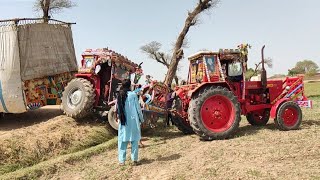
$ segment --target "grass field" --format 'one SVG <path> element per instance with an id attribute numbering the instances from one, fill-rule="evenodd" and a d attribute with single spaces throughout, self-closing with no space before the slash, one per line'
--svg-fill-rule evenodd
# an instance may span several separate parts
<path id="1" fill-rule="evenodd" d="M 312 99 L 316 98 L 320 98 L 320 83 L 319 81 L 317 82 L 313 82 L 305 83 L 305 92 L 308 97 Z"/>

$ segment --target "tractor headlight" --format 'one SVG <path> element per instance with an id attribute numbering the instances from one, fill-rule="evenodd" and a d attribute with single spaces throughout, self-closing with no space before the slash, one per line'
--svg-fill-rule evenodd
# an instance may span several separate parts
<path id="1" fill-rule="evenodd" d="M 290 90 L 290 86 L 286 86 L 285 90 L 288 91 Z"/>

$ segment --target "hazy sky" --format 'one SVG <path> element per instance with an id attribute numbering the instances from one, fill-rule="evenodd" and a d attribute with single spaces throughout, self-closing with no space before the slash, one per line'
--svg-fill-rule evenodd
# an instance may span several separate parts
<path id="1" fill-rule="evenodd" d="M 320 67 L 320 0 L 313 0 L 221 0 L 220 6 L 210 13 L 202 14 L 201 23 L 198 27 L 192 28 L 188 35 L 189 48 L 185 50 L 185 57 L 187 57 L 201 49 L 207 49 L 217 51 L 221 48 L 234 48 L 241 43 L 248 43 L 252 45 L 249 55 L 249 66 L 253 66 L 256 62 L 260 61 L 260 49 L 264 43 L 266 47 L 265 56 L 274 59 L 274 67 L 268 70 L 269 75 L 276 73 L 287 73 L 288 69 L 294 66 L 297 61 L 305 59 L 314 60 Z M 72 27 L 77 57 L 80 58 L 81 52 L 87 48 L 95 48 L 108 47 L 124 55 L 138 63 L 143 61 L 144 74 L 150 74 L 157 79 L 162 79 L 166 71 L 164 67 L 150 60 L 139 51 L 140 46 L 155 40 L 163 44 L 163 51 L 170 51 L 173 42 L 182 28 L 188 10 L 193 8 L 197 0 L 120 0 L 76 0 L 77 7 L 62 12 L 53 18 L 78 23 Z M 33 12 L 33 0 L 0 0 L 0 19 L 19 17 L 33 17 L 38 15 Z M 188 63 L 186 58 L 180 63 L 184 65 L 179 75 L 186 78 L 187 74 Z"/>

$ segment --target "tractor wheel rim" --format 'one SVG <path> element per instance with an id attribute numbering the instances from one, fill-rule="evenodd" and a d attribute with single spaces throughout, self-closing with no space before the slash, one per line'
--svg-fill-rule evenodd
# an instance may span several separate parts
<path id="1" fill-rule="evenodd" d="M 282 112 L 282 117 L 284 125 L 286 125 L 288 127 L 294 126 L 297 122 L 299 117 L 298 118 L 298 114 L 297 110 L 291 107 L 287 107 L 289 108 L 285 109 L 283 113 Z"/>
<path id="2" fill-rule="evenodd" d="M 231 127 L 235 120 L 235 109 L 232 103 L 229 99 L 224 96 L 218 95 L 214 95 L 207 99 L 203 104 L 201 108 L 201 117 L 204 124 L 210 131 L 217 132 L 223 132 L 227 130 Z"/>
<path id="3" fill-rule="evenodd" d="M 77 105 L 79 105 L 82 99 L 82 93 L 81 89 L 77 88 L 74 88 L 70 90 L 67 96 L 67 104 L 70 108 L 74 109 Z"/>

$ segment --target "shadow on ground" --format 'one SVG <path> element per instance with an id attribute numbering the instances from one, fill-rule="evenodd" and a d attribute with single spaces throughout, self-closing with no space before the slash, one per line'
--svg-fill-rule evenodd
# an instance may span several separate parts
<path id="1" fill-rule="evenodd" d="M 302 123 L 302 128 L 306 128 L 307 127 L 308 128 L 312 126 L 320 126 L 320 120 L 303 120 Z"/>
<path id="2" fill-rule="evenodd" d="M 176 127 L 172 126 L 168 127 L 169 126 L 160 125 L 155 128 L 149 129 L 144 129 L 142 132 L 142 136 L 147 137 L 158 138 L 160 140 L 172 139 L 181 137 L 186 136 L 180 131 L 178 131 L 174 129 Z"/>
<path id="3" fill-rule="evenodd" d="M 45 122 L 55 117 L 63 114 L 58 105 L 54 107 L 49 107 L 38 109 L 39 110 L 28 111 L 24 113 L 18 114 L 5 114 L 3 118 L 1 118 L 0 123 L 0 131 L 6 131 L 18 129 L 25 127 L 31 126 L 42 122 Z"/>
<path id="4" fill-rule="evenodd" d="M 156 161 L 173 161 L 178 159 L 182 157 L 181 156 L 180 154 L 171 154 L 173 155 L 165 156 L 160 156 L 155 159 L 150 159 L 144 158 L 140 160 L 141 163 L 146 164 L 150 164 Z"/>

